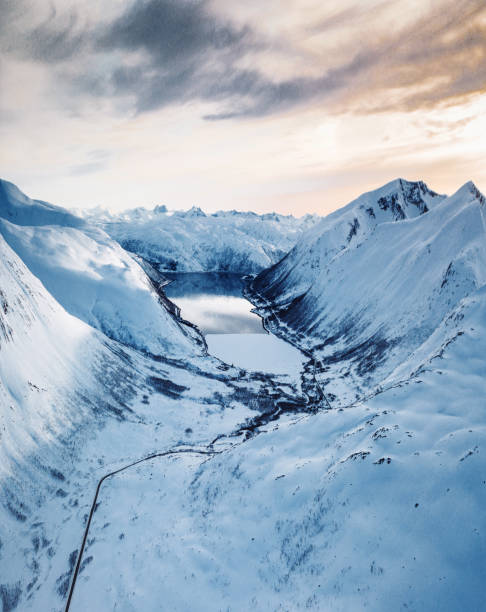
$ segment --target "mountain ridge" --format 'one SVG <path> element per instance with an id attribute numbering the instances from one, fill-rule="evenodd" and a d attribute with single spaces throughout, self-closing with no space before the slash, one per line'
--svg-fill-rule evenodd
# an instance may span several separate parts
<path id="1" fill-rule="evenodd" d="M 137 208 L 116 214 L 100 210 L 84 212 L 84 217 L 107 233 L 125 249 L 144 258 L 161 271 L 204 272 L 215 271 L 251 274 L 258 272 L 279 260 L 295 243 L 299 235 L 319 221 L 318 215 L 305 215 L 301 218 L 273 213 L 259 215 L 252 212 L 224 211 L 208 214 L 196 207 L 186 211 L 160 212 L 157 207 L 152 210 Z"/>
<path id="2" fill-rule="evenodd" d="M 427 191 L 427 210 L 412 209 L 413 218 L 404 218 L 389 206 L 380 208 L 380 203 L 389 202 L 403 184 L 399 179 L 377 190 L 365 194 L 331 215 L 306 233 L 292 250 L 276 265 L 257 276 L 251 283 L 249 295 L 254 297 L 259 313 L 265 317 L 272 330 L 312 353 L 320 365 L 322 382 L 332 397 L 347 401 L 364 394 L 367 387 L 379 385 L 395 368 L 390 365 L 406 359 L 407 351 L 413 352 L 429 336 L 454 305 L 484 284 L 486 264 L 484 199 L 473 183 L 468 182 L 450 197 L 440 196 Z M 424 190 L 420 183 L 405 183 L 416 207 L 416 189 Z M 349 237 L 350 218 L 360 220 L 356 233 Z M 375 218 L 367 210 L 372 206 Z M 376 212 L 379 207 L 381 211 L 381 220 Z"/>
<path id="3" fill-rule="evenodd" d="M 12 184 L 4 181 L 0 183 L 0 233 L 10 246 L 60 304 L 69 312 L 110 337 L 154 354 L 169 351 L 201 351 L 202 343 L 192 329 L 183 325 L 167 311 L 145 272 L 137 262 L 101 229 L 61 208 L 36 200 L 32 200 Z"/>

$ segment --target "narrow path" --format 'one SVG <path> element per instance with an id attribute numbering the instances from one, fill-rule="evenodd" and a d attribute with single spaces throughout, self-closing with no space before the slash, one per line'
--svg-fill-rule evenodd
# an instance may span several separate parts
<path id="1" fill-rule="evenodd" d="M 78 554 L 74 572 L 71 579 L 71 583 L 68 597 L 65 608 L 65 612 L 69 612 L 76 583 L 79 573 L 83 555 L 91 523 L 96 507 L 101 486 L 105 480 L 130 468 L 141 463 L 155 458 L 164 457 L 185 453 L 213 456 L 223 452 L 210 450 L 189 448 L 183 448 L 181 449 L 175 449 L 149 455 L 104 475 L 98 482 L 92 503 L 87 523 L 84 532 L 81 546 Z"/>
<path id="2" fill-rule="evenodd" d="M 82 541 L 71 580 L 69 592 L 65 607 L 65 612 L 69 612 L 77 580 L 80 570 L 83 556 L 92 520 L 95 513 L 102 484 L 108 479 L 143 462 L 158 458 L 176 455 L 185 453 L 202 455 L 212 457 L 224 451 L 211 450 L 213 445 L 222 438 L 226 438 L 228 434 L 217 436 L 206 449 L 184 447 L 151 454 L 112 471 L 101 477 L 98 482 L 84 531 Z M 267 420 L 277 419 L 284 410 L 278 407 L 271 415 L 265 414 L 253 423 L 242 426 L 232 433 L 231 438 L 246 433 L 250 434 Z M 287 338 L 285 340 L 302 352 L 311 361 L 313 368 L 313 377 L 315 386 L 330 410 L 331 406 L 316 376 L 316 360 L 310 352 L 303 349 Z M 244 294 L 246 298 L 255 297 L 262 302 L 264 307 L 278 324 L 279 320 L 270 303 L 262 296 L 255 291 L 249 296 L 245 290 Z M 265 326 L 265 317 L 260 315 L 264 329 L 269 333 L 273 333 Z M 311 397 L 307 394 L 303 385 L 303 392 L 309 403 L 312 403 Z"/>

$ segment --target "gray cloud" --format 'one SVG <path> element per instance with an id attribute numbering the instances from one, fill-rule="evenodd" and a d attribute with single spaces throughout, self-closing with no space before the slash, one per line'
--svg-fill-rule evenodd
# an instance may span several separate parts
<path id="1" fill-rule="evenodd" d="M 256 77 L 233 67 L 237 58 L 262 46 L 249 27 L 238 28 L 209 12 L 206 1 L 144 0 L 133 5 L 113 23 L 100 34 L 95 46 L 102 51 L 129 53 L 142 53 L 143 59 L 134 65 L 120 66 L 113 70 L 105 86 L 116 95 L 129 95 L 136 91 L 136 110 L 143 113 L 177 101 L 183 102 L 195 99 L 218 101 L 248 95 L 248 86 Z"/>
<path id="2" fill-rule="evenodd" d="M 29 11 L 31 5 L 25 0 L 0 0 L 0 10 L 2 17 L 0 24 L 0 48 L 5 54 L 9 54 L 20 59 L 36 61 L 47 64 L 51 64 L 67 60 L 79 53 L 85 45 L 89 36 L 89 32 L 84 25 L 79 23 L 78 13 L 72 9 L 66 12 L 57 10 L 52 4 L 48 14 L 40 19 Z"/>
<path id="3" fill-rule="evenodd" d="M 53 63 L 67 60 L 82 50 L 85 41 L 84 36 L 84 32 L 76 33 L 76 26 L 78 23 L 78 15 L 73 11 L 59 20 L 56 19 L 56 11 L 53 9 L 51 16 L 45 21 L 32 30 L 24 40 L 25 50 L 29 55 L 38 61 L 45 63 Z"/>
<path id="4" fill-rule="evenodd" d="M 239 29 L 228 23 L 223 22 L 208 12 L 206 0 L 189 1 L 179 0 L 143 0 L 134 4 L 122 15 L 108 27 L 98 40 L 98 46 L 103 49 L 144 50 L 159 64 L 170 62 L 178 63 L 193 59 L 198 54 L 206 54 L 210 51 L 234 51 L 242 44 L 247 48 L 251 31 L 247 28 Z"/>
<path id="5" fill-rule="evenodd" d="M 177 102 L 183 103 L 195 99 L 222 104 L 224 108 L 218 112 L 205 116 L 208 121 L 248 116 L 259 116 L 282 110 L 344 87 L 347 79 L 370 62 L 374 52 L 368 50 L 357 55 L 350 62 L 338 67 L 315 79 L 299 77 L 274 82 L 256 68 L 243 69 L 236 67 L 236 60 L 250 51 L 264 53 L 268 47 L 266 41 L 257 38 L 250 28 L 236 28 L 208 11 L 207 1 L 188 2 L 172 0 L 146 0 L 132 5 L 128 11 L 97 36 L 96 48 L 105 52 L 142 53 L 142 59 L 134 64 L 118 66 L 108 76 L 102 75 L 91 81 L 79 81 L 77 85 L 99 95 L 134 96 L 137 113 L 142 113 Z"/>
<path id="6" fill-rule="evenodd" d="M 282 80 L 272 80 L 255 66 L 245 69 L 238 68 L 238 60 L 245 56 L 258 60 L 272 45 L 248 27 L 237 27 L 210 11 L 207 0 L 139 0 L 130 5 L 110 23 L 95 25 L 83 22 L 75 12 L 60 13 L 53 10 L 49 18 L 24 30 L 23 36 L 3 26 L 2 49 L 6 52 L 51 66 L 54 79 L 68 84 L 72 96 L 125 100 L 125 107 L 142 114 L 169 105 L 196 100 L 216 103 L 216 111 L 205 118 L 211 120 L 271 114 L 301 104 L 317 102 L 325 104 L 329 113 L 347 110 L 367 112 L 420 108 L 483 90 L 486 86 L 486 26 L 478 19 L 485 11 L 484 0 L 445 0 L 437 7 L 405 29 L 399 25 L 379 38 L 362 36 L 355 43 L 358 52 L 350 59 L 336 53 L 335 65 L 315 78 L 298 76 Z M 363 5 L 357 2 L 313 26 L 314 35 L 326 33 L 363 17 Z M 14 21 L 22 18 L 22 1 L 0 0 L 1 12 Z M 386 92 L 399 87 L 405 91 L 401 99 L 390 102 Z M 434 78 L 438 83 L 433 88 L 424 86 Z M 387 3 L 378 2 L 378 10 Z"/>

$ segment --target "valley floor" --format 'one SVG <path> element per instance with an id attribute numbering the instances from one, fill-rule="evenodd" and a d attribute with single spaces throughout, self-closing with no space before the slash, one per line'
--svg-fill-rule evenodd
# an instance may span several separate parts
<path id="1" fill-rule="evenodd" d="M 481 360 L 464 360 L 465 355 L 479 354 L 484 325 L 482 301 L 470 306 L 475 312 L 475 329 L 449 347 L 448 354 L 436 358 L 419 378 L 341 410 L 283 416 L 253 429 L 232 437 L 231 432 L 250 414 L 244 402 L 219 406 L 207 401 L 210 392 L 223 393 L 225 383 L 207 381 L 185 374 L 192 402 L 177 400 L 166 403 L 163 421 L 154 421 L 157 393 L 152 393 L 138 426 L 112 422 L 90 443 L 87 455 L 93 457 L 83 479 L 79 467 L 70 491 L 54 516 L 64 515 L 62 530 L 57 519 L 49 527 L 58 530 L 65 552 L 56 556 L 56 589 L 64 597 L 97 475 L 155 447 L 161 443 L 215 450 L 214 456 L 188 453 L 153 459 L 115 476 L 103 485 L 91 526 L 70 610 L 287 610 L 308 609 L 340 611 L 361 610 L 482 610 L 485 580 L 486 526 L 482 509 L 486 503 L 486 484 L 482 454 L 486 444 L 486 421 L 484 411 L 484 366 Z M 52 589 L 44 587 L 44 600 L 36 596 L 34 609 L 52 609 Z M 236 384 L 240 391 L 259 384 L 249 376 Z M 47 523 L 35 523 L 40 542 Z M 124 448 L 123 457 L 113 458 L 114 449 Z M 229 434 L 210 444 L 221 431 Z M 110 458 L 99 451 L 110 447 Z"/>
<path id="2" fill-rule="evenodd" d="M 161 609 L 161 593 L 152 591 L 153 601 L 147 604 L 144 584 L 137 578 L 138 556 L 148 556 L 142 539 L 161 530 L 173 520 L 178 501 L 164 486 L 167 481 L 176 489 L 180 488 L 196 466 L 216 453 L 225 452 L 254 435 L 265 424 L 283 415 L 308 410 L 307 397 L 301 392 L 298 376 L 264 374 L 226 365 L 210 356 L 181 359 L 147 356 L 111 341 L 106 343 L 107 354 L 100 365 L 100 374 L 110 389 L 128 375 L 129 379 L 123 402 L 92 406 L 93 416 L 85 415 L 75 427 L 70 427 L 58 442 L 61 449 L 49 453 L 38 447 L 34 455 L 22 456 L 10 478 L 4 477 L 2 495 L 5 509 L 0 548 L 0 599 L 4 610 L 64 610 L 75 568 L 79 559 L 79 572 L 69 609 L 118 610 Z M 172 449 L 184 454 L 158 458 L 112 477 L 102 485 L 81 558 L 80 547 L 98 481 L 106 474 L 154 453 L 166 453 Z M 135 531 L 126 528 L 116 544 L 129 543 L 128 564 L 117 567 L 114 561 L 117 547 L 105 546 L 103 552 L 94 550 L 110 531 L 109 526 L 117 531 L 120 521 L 128 520 Z M 147 487 L 151 488 L 150 470 L 154 470 L 156 483 L 153 492 L 170 498 L 142 511 Z M 115 512 L 110 508 L 110 494 L 120 488 L 125 499 Z M 73 392 L 81 415 L 88 399 Z M 107 573 L 105 555 L 117 577 L 113 583 Z M 101 522 L 102 534 L 98 533 L 101 516 L 106 510 L 110 518 Z M 161 568 L 153 567 L 153 579 L 158 582 Z M 134 584 L 133 593 L 122 594 L 128 584 Z M 137 506 L 141 511 L 140 518 L 134 518 L 132 511 Z M 185 455 L 188 448 L 203 452 Z M 126 368 L 120 368 L 120 353 Z M 97 356 L 86 356 L 88 364 Z M 172 604 L 163 604 L 162 609 L 170 609 Z"/>

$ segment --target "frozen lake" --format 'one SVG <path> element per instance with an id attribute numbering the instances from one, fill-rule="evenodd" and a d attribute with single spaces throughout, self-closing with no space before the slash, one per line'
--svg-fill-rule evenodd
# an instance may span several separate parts
<path id="1" fill-rule="evenodd" d="M 196 324 L 205 336 L 210 353 L 227 363 L 247 369 L 280 374 L 298 375 L 305 360 L 304 355 L 291 345 L 265 331 L 260 318 L 251 311 L 253 307 L 242 295 L 244 283 L 241 276 L 228 273 L 163 273 L 172 282 L 165 287 L 166 295 L 181 308 L 182 317 Z"/>

